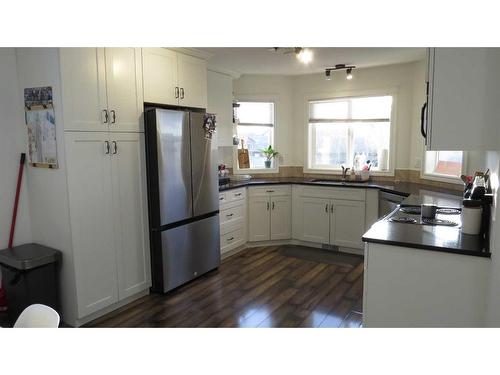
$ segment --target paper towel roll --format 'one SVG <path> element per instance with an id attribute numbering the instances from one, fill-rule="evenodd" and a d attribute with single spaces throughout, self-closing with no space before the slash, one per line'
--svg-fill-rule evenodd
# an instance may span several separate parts
<path id="1" fill-rule="evenodd" d="M 380 151 L 379 160 L 379 170 L 384 171 L 388 170 L 388 151 L 387 149 L 383 149 Z"/>

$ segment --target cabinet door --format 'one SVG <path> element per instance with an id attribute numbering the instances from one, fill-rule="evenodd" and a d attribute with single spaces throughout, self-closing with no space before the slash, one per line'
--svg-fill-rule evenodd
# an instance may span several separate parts
<path id="1" fill-rule="evenodd" d="M 179 105 L 190 107 L 207 108 L 207 65 L 205 60 L 178 53 L 178 85 L 181 91 L 180 94 Z"/>
<path id="2" fill-rule="evenodd" d="M 331 227 L 330 232 L 330 244 L 339 246 L 363 249 L 363 244 L 361 238 L 364 232 L 365 224 L 365 202 L 358 201 L 338 200 L 333 200 L 333 209 L 330 223 Z"/>
<path id="3" fill-rule="evenodd" d="M 105 48 L 106 67 L 107 99 L 110 118 L 109 119 L 110 126 L 109 127 L 110 131 L 120 131 L 135 132 L 140 131 L 140 118 L 143 111 L 142 76 L 141 56 L 139 48 Z"/>
<path id="4" fill-rule="evenodd" d="M 270 240 L 270 197 L 249 197 L 249 236 L 248 240 L 251 242 L 256 241 L 261 241 Z"/>
<path id="5" fill-rule="evenodd" d="M 291 196 L 284 196 L 280 197 L 271 197 L 271 240 L 276 240 L 291 239 Z"/>
<path id="6" fill-rule="evenodd" d="M 113 217 L 118 275 L 119 299 L 123 299 L 146 289 L 150 286 L 148 249 L 146 237 L 145 190 L 143 171 L 144 171 L 144 135 L 140 133 L 110 133 L 111 147 L 113 202 Z"/>
<path id="7" fill-rule="evenodd" d="M 105 143 L 109 134 L 105 132 L 65 132 L 68 187 L 70 210 L 70 214 L 78 309 L 78 317 L 81 318 L 97 311 L 118 301 L 116 262 L 113 232 L 112 196 L 111 159 Z"/>
<path id="8" fill-rule="evenodd" d="M 497 147 L 498 132 L 497 128 L 500 121 L 500 108 L 497 103 L 500 95 L 500 74 L 498 70 L 500 63 L 500 48 L 434 48 L 429 50 L 429 95 L 427 147 L 431 150 L 488 150 Z"/>
<path id="9" fill-rule="evenodd" d="M 217 114 L 217 132 L 218 146 L 233 146 L 233 110 L 232 106 L 233 94 L 233 90 L 232 77 L 216 72 L 208 71 L 207 76 L 207 89 L 208 95 L 207 100 L 207 110 L 208 112 Z"/>
<path id="10" fill-rule="evenodd" d="M 299 240 L 328 244 L 329 243 L 330 221 L 330 199 L 318 198 L 299 197 L 296 206 L 298 211 L 294 211 L 295 229 Z"/>
<path id="11" fill-rule="evenodd" d="M 109 118 L 106 114 L 107 109 L 104 48 L 62 48 L 60 51 L 62 96 L 64 123 L 65 130 L 80 131 L 108 131 Z"/>
<path id="12" fill-rule="evenodd" d="M 145 102 L 162 104 L 179 105 L 178 95 L 178 91 L 176 91 L 178 78 L 177 73 L 177 53 L 163 48 L 142 48 L 143 60 L 143 68 L 144 100 Z"/>

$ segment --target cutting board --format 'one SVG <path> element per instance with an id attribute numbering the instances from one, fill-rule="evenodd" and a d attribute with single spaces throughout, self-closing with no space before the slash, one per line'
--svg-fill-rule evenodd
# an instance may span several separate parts
<path id="1" fill-rule="evenodd" d="M 245 149 L 244 145 L 244 141 L 242 138 L 241 143 L 242 146 L 241 149 L 238 149 L 238 161 L 239 169 L 246 169 L 250 168 L 250 164 L 249 157 L 248 149 Z"/>

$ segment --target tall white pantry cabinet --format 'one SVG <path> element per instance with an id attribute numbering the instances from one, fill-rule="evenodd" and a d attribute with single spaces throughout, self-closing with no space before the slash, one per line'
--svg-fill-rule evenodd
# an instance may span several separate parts
<path id="1" fill-rule="evenodd" d="M 21 92 L 26 87 L 52 86 L 56 122 L 59 169 L 28 168 L 28 181 L 33 233 L 33 241 L 61 250 L 63 254 L 61 273 L 61 298 L 63 319 L 68 325 L 79 326 L 148 293 L 150 285 L 150 273 L 146 186 L 144 158 L 142 63 L 141 50 L 137 48 L 65 48 L 61 49 L 17 49 L 18 78 Z"/>

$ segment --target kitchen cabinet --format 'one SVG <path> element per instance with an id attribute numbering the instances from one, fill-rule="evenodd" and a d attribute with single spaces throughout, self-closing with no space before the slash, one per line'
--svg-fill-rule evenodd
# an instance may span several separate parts
<path id="1" fill-rule="evenodd" d="M 246 234 L 247 222 L 247 211 L 246 188 L 241 188 L 220 192 L 219 195 L 220 221 L 220 231 L 221 255 L 222 255 L 245 244 L 247 240 Z"/>
<path id="2" fill-rule="evenodd" d="M 249 230 L 248 241 L 253 242 L 271 240 L 291 239 L 291 187 L 288 185 L 280 185 L 282 186 L 249 187 Z"/>
<path id="3" fill-rule="evenodd" d="M 491 265 L 491 259 L 478 257 L 375 243 L 367 243 L 365 247 L 364 262 L 363 303 L 363 327 L 478 327 L 483 325 L 488 277 L 488 270 Z"/>
<path id="4" fill-rule="evenodd" d="M 62 48 L 60 52 L 60 62 L 64 126 L 65 131 L 91 131 L 136 132 L 140 131 L 140 119 L 143 109 L 143 97 L 141 53 L 139 48 Z"/>
<path id="5" fill-rule="evenodd" d="M 218 146 L 233 146 L 233 110 L 232 106 L 233 96 L 233 90 L 232 77 L 216 72 L 208 71 L 208 81 L 207 85 L 208 89 L 208 102 L 207 111 L 217 115 L 217 132 Z"/>
<path id="6" fill-rule="evenodd" d="M 188 107 L 207 108 L 207 67 L 206 60 L 163 48 L 144 48 L 142 57 L 143 65 L 144 93 L 144 101 L 150 103 L 173 105 L 178 105 Z"/>
<path id="7" fill-rule="evenodd" d="M 294 186 L 293 193 L 293 200 L 294 204 L 292 217 L 293 223 L 293 239 L 310 242 L 334 245 L 344 247 L 359 249 L 363 249 L 363 243 L 361 239 L 365 229 L 365 193 L 364 189 L 332 188 L 322 188 L 302 186 Z"/>
<path id="8" fill-rule="evenodd" d="M 421 132 L 425 139 L 427 150 L 485 150 L 496 149 L 499 135 L 498 125 L 500 121 L 500 107 L 497 99 L 500 95 L 500 74 L 498 70 L 500 63 L 500 48 L 431 48 L 428 52 L 427 87 L 427 101 L 422 108 L 421 119 Z"/>
<path id="9" fill-rule="evenodd" d="M 77 297 L 78 318 L 82 318 L 146 289 L 149 287 L 149 259 L 145 228 L 143 172 L 143 133 L 82 132 L 66 132 L 65 136 L 70 216 Z"/>

